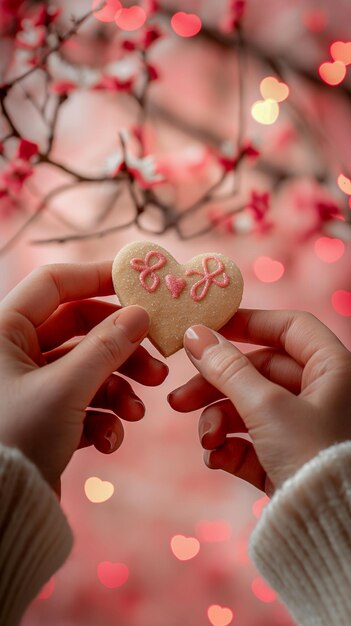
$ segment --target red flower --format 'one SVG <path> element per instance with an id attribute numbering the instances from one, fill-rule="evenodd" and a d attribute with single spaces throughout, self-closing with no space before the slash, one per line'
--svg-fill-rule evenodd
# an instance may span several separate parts
<path id="1" fill-rule="evenodd" d="M 228 13 L 223 22 L 221 26 L 222 31 L 229 34 L 236 30 L 240 25 L 243 18 L 246 6 L 246 0 L 232 0 L 230 3 Z"/>
<path id="2" fill-rule="evenodd" d="M 21 159 L 25 161 L 30 161 L 32 157 L 37 155 L 39 151 L 39 148 L 37 144 L 22 138 L 20 141 L 17 151 L 17 155 L 18 159 Z"/>
<path id="3" fill-rule="evenodd" d="M 55 7 L 46 6 L 43 4 L 38 7 L 37 13 L 34 19 L 35 26 L 47 26 L 54 22 L 58 18 L 62 11 Z"/>
<path id="4" fill-rule="evenodd" d="M 1 177 L 0 184 L 0 188 L 5 186 L 8 191 L 16 194 L 20 192 L 26 179 L 30 177 L 33 173 L 33 168 L 29 161 L 23 160 L 25 159 L 16 158 L 9 163 L 4 170 Z"/>
<path id="5" fill-rule="evenodd" d="M 317 200 L 315 203 L 315 208 L 321 223 L 327 222 L 340 216 L 341 214 L 339 207 L 332 201 Z"/>
<path id="6" fill-rule="evenodd" d="M 163 34 L 161 30 L 156 26 L 152 26 L 145 28 L 143 34 L 142 33 L 141 43 L 142 47 L 146 50 L 150 48 L 153 43 L 154 43 L 163 36 Z"/>
<path id="7" fill-rule="evenodd" d="M 148 73 L 149 81 L 154 81 L 158 79 L 159 77 L 159 73 L 157 69 L 154 65 L 148 64 L 146 65 L 146 69 Z"/>
<path id="8" fill-rule="evenodd" d="M 260 153 L 252 144 L 248 142 L 242 145 L 242 146 L 237 154 L 234 153 L 234 148 L 232 142 L 224 142 L 221 152 L 216 154 L 218 161 L 225 171 L 228 172 L 235 170 L 238 165 L 243 158 L 257 158 Z"/>
<path id="9" fill-rule="evenodd" d="M 261 193 L 254 190 L 252 190 L 250 200 L 247 206 L 254 214 L 255 219 L 257 222 L 261 222 L 265 220 L 266 214 L 270 207 L 270 196 L 269 192 L 265 192 Z"/>
<path id="10" fill-rule="evenodd" d="M 51 92 L 60 96 L 65 96 L 78 88 L 78 85 L 71 81 L 67 80 L 58 80 L 53 82 L 50 86 L 50 90 Z"/>
<path id="11" fill-rule="evenodd" d="M 22 28 L 16 35 L 16 42 L 18 46 L 23 48 L 30 49 L 35 49 L 39 47 L 43 46 L 46 40 L 46 28 L 41 25 L 36 25 L 34 21 L 29 19 L 24 19 L 21 24 Z"/>

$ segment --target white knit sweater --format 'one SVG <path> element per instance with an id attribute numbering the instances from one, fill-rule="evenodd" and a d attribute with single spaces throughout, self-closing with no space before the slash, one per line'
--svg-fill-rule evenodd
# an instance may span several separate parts
<path id="1" fill-rule="evenodd" d="M 278 490 L 265 510 L 251 537 L 250 546 L 250 555 L 256 566 L 273 588 L 277 591 L 299 626 L 351 626 L 351 441 L 331 446 L 306 464 Z"/>
<path id="2" fill-rule="evenodd" d="M 43 585 L 62 564 L 70 552 L 73 543 L 71 531 L 57 498 L 42 477 L 36 467 L 17 450 L 0 445 L 0 626 L 14 626 L 18 624 L 26 607 L 37 594 Z"/>
<path id="3" fill-rule="evenodd" d="M 351 626 L 351 441 L 328 448 L 303 467 L 277 491 L 264 512 L 251 538 L 250 549 L 252 559 L 261 573 L 276 590 L 296 621 L 301 626 Z M 72 536 L 66 519 L 56 498 L 35 467 L 19 452 L 0 445 L 0 625 L 14 626 L 18 623 L 26 607 L 42 586 L 65 560 L 72 546 Z"/>

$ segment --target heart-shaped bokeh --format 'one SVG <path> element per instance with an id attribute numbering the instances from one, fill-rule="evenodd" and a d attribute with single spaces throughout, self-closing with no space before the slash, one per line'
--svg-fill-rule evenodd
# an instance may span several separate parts
<path id="1" fill-rule="evenodd" d="M 103 481 L 97 477 L 91 477 L 86 480 L 84 488 L 86 496 L 91 502 L 96 503 L 101 503 L 107 501 L 112 496 L 114 492 L 114 488 L 113 484 L 108 481 Z"/>
<path id="2" fill-rule="evenodd" d="M 279 82 L 276 78 L 272 76 L 268 76 L 261 81 L 260 86 L 260 90 L 261 94 L 264 99 L 271 99 L 277 102 L 282 102 L 288 97 L 289 93 L 289 86 L 282 82 Z"/>
<path id="3" fill-rule="evenodd" d="M 203 324 L 217 331 L 237 312 L 242 296 L 243 282 L 241 274 L 234 261 L 219 253 L 200 254 L 184 264 L 179 264 L 168 251 L 156 244 L 149 242 L 135 242 L 124 247 L 117 255 L 113 263 L 112 276 L 115 290 L 122 306 L 137 304 L 145 308 L 150 316 L 151 323 L 148 337 L 164 356 L 168 356 L 182 348 L 184 332 L 193 324 Z"/>
<path id="4" fill-rule="evenodd" d="M 114 19 L 118 27 L 126 31 L 133 31 L 138 29 L 142 27 L 146 20 L 146 14 L 145 10 L 141 7 L 137 5 L 134 5 L 128 8 L 123 8 L 118 11 L 117 12 Z"/>
<path id="5" fill-rule="evenodd" d="M 199 15 L 182 12 L 178 12 L 173 15 L 171 21 L 171 25 L 175 33 L 182 37 L 192 37 L 198 34 L 202 27 L 202 23 Z"/>
<path id="6" fill-rule="evenodd" d="M 182 561 L 190 560 L 195 557 L 198 553 L 200 549 L 200 543 L 196 538 L 192 537 L 186 537 L 182 535 L 175 535 L 171 541 L 171 548 L 173 553 L 176 558 Z"/>
<path id="7" fill-rule="evenodd" d="M 340 61 L 335 61 L 333 62 L 326 62 L 320 65 L 319 69 L 319 73 L 321 77 L 324 81 L 330 85 L 337 85 L 341 83 L 344 79 L 346 75 L 346 67 L 344 63 Z"/>
<path id="8" fill-rule="evenodd" d="M 117 588 L 124 584 L 127 580 L 129 576 L 129 568 L 123 563 L 118 563 L 107 561 L 105 561 L 98 564 L 97 573 L 99 579 L 102 584 L 106 587 L 112 589 Z"/>
<path id="9" fill-rule="evenodd" d="M 332 58 L 336 61 L 342 62 L 346 65 L 351 64 L 351 41 L 349 42 L 336 41 L 331 44 L 330 51 Z"/>
<path id="10" fill-rule="evenodd" d="M 228 626 L 232 621 L 234 616 L 232 610 L 226 607 L 222 607 L 219 605 L 213 605 L 208 608 L 208 616 L 210 623 L 214 626 Z"/>
<path id="11" fill-rule="evenodd" d="M 258 122 L 265 125 L 269 125 L 274 123 L 277 119 L 279 115 L 279 105 L 276 101 L 271 99 L 261 100 L 257 101 L 252 105 L 251 112 L 253 118 Z"/>

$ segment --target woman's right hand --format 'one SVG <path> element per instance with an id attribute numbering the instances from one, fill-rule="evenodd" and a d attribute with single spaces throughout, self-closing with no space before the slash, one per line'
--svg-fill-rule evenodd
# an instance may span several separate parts
<path id="1" fill-rule="evenodd" d="M 189 357 L 199 371 L 198 375 L 170 394 L 169 401 L 174 410 L 185 412 L 205 407 L 199 422 L 200 441 L 205 449 L 205 462 L 211 469 L 221 469 L 240 477 L 270 494 L 307 461 L 332 444 L 351 439 L 351 354 L 330 330 L 311 314 L 300 312 L 249 310 L 240 310 L 217 334 L 202 325 L 191 327 L 185 335 L 184 345 Z M 245 355 L 227 339 L 266 347 Z M 248 432 L 252 442 L 232 435 Z"/>

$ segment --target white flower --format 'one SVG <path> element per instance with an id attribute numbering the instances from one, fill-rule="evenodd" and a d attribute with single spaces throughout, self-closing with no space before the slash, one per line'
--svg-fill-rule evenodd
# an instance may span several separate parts
<path id="1" fill-rule="evenodd" d="M 157 165 L 155 157 L 152 154 L 140 159 L 130 154 L 126 154 L 126 164 L 128 169 L 135 177 L 137 181 L 142 188 L 147 188 L 155 184 L 163 182 L 165 180 L 164 176 L 157 172 Z"/>

